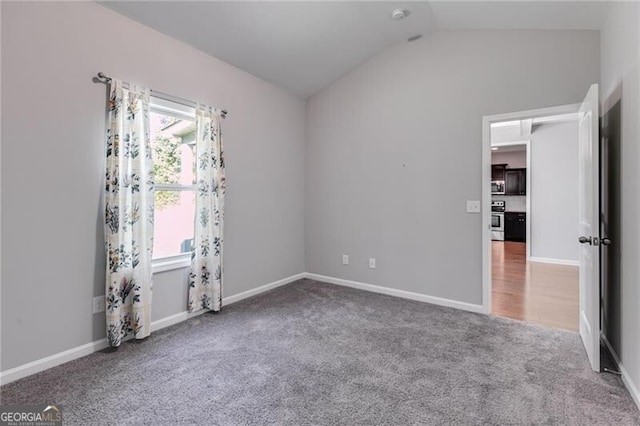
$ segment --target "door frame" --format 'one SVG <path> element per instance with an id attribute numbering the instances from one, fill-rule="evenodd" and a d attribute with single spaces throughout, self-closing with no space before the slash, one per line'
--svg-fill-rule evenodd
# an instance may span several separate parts
<path id="1" fill-rule="evenodd" d="M 483 313 L 490 315 L 492 311 L 492 266 L 491 243 L 491 224 L 490 220 L 491 198 L 491 124 L 497 122 L 521 120 L 542 117 L 578 113 L 581 103 L 565 105 L 492 115 L 483 116 L 482 121 L 482 206 L 482 240 L 483 286 L 482 299 Z M 527 144 L 527 215 L 530 210 L 530 143 Z M 527 225 L 527 259 L 529 259 L 530 251 L 530 220 L 528 216 Z"/>

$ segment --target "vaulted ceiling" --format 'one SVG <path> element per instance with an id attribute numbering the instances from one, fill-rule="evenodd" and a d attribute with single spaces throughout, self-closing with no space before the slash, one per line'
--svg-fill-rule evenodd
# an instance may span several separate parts
<path id="1" fill-rule="evenodd" d="M 543 29 L 548 30 L 571 29 L 599 30 L 606 17 L 607 2 L 578 1 L 298 1 L 106 1 L 100 3 L 107 7 L 294 93 L 303 98 L 308 97 L 347 72 L 377 52 L 394 43 L 405 42 L 411 37 L 419 35 L 426 37 L 436 29 Z M 410 11 L 408 18 L 398 21 L 391 19 L 391 11 L 402 7 Z"/>

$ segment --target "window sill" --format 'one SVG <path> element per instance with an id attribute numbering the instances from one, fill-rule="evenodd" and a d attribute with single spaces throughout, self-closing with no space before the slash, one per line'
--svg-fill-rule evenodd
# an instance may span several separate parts
<path id="1" fill-rule="evenodd" d="M 190 266 L 191 262 L 191 254 L 187 254 L 183 255 L 152 260 L 152 274 L 186 268 Z"/>

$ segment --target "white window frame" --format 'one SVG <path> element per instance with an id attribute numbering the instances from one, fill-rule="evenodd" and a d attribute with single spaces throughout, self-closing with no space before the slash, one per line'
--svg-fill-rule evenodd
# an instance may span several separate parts
<path id="1" fill-rule="evenodd" d="M 150 112 L 167 115 L 186 120 L 195 121 L 195 109 L 178 103 L 152 96 L 150 98 Z M 190 266 L 191 262 L 191 253 L 182 253 L 182 254 L 160 258 L 152 259 L 152 273 L 157 273 L 186 268 Z M 177 191 L 196 191 L 196 185 L 164 184 L 156 184 L 154 188 L 154 198 L 155 196 L 155 191 L 160 191 L 164 190 Z"/>

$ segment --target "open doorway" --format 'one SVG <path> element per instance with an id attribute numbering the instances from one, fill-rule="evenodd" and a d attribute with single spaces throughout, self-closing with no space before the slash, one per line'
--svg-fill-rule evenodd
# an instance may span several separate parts
<path id="1" fill-rule="evenodd" d="M 530 322 L 549 327 L 578 331 L 579 327 L 578 196 L 578 123 L 577 106 L 571 105 L 510 115 L 494 116 L 490 124 L 490 162 L 491 190 L 489 195 L 491 238 L 488 256 L 491 260 L 490 273 L 490 314 Z"/>

